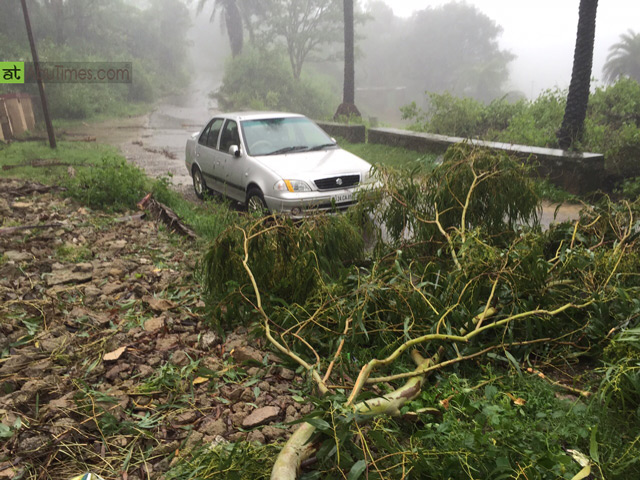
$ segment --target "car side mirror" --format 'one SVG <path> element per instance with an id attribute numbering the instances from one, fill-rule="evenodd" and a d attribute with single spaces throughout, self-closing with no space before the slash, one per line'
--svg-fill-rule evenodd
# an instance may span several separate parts
<path id="1" fill-rule="evenodd" d="M 228 153 L 233 156 L 237 158 L 240 158 L 241 156 L 241 151 L 238 145 L 231 145 L 229 148 Z"/>

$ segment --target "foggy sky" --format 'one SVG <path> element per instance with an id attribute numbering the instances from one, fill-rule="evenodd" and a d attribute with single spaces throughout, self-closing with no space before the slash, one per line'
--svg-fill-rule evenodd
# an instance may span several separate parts
<path id="1" fill-rule="evenodd" d="M 511 63 L 511 83 L 510 88 L 519 90 L 531 97 L 537 96 L 540 91 L 557 86 L 566 89 L 570 80 L 578 18 L 579 0 L 467 0 L 466 3 L 473 5 L 503 27 L 504 31 L 500 39 L 500 46 L 509 50 L 519 57 Z M 594 64 L 592 76 L 599 80 L 602 76 L 602 67 L 605 62 L 610 46 L 618 41 L 620 35 L 630 29 L 640 32 L 640 0 L 599 0 L 594 56 Z M 409 17 L 414 11 L 449 3 L 451 0 L 384 0 L 398 16 Z"/>

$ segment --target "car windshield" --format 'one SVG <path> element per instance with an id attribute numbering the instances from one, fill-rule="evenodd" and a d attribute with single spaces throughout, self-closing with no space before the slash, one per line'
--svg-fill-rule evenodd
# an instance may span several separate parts
<path id="1" fill-rule="evenodd" d="M 248 120 L 241 122 L 246 146 L 249 155 L 256 156 L 263 156 L 323 149 L 335 146 L 335 142 L 321 129 L 315 123 L 304 117 L 286 117 L 255 120 Z"/>

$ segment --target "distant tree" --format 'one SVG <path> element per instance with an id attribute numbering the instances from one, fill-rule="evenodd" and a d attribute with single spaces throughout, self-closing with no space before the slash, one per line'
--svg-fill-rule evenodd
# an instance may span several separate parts
<path id="1" fill-rule="evenodd" d="M 503 29 L 491 19 L 473 6 L 465 3 L 451 3 L 435 8 L 429 8 L 416 13 L 402 27 L 402 32 L 395 46 L 395 54 L 385 59 L 377 59 L 388 69 L 394 69 L 400 83 L 411 87 L 411 95 L 420 94 L 426 90 L 437 92 L 449 91 L 458 95 L 471 96 L 479 100 L 488 101 L 503 95 L 503 86 L 509 78 L 508 65 L 515 57 L 509 52 L 500 49 L 498 41 Z"/>
<path id="2" fill-rule="evenodd" d="M 572 75 L 563 122 L 561 127 L 557 133 L 558 143 L 561 148 L 566 149 L 572 146 L 574 142 L 581 139 L 584 128 L 584 121 L 586 117 L 590 91 L 590 83 L 592 70 L 598 0 L 581 0 L 579 8 L 579 19 Z"/>
<path id="3" fill-rule="evenodd" d="M 283 40 L 287 51 L 294 78 L 299 79 L 305 62 L 311 53 L 317 51 L 320 46 L 329 44 L 338 41 L 343 31 L 340 20 L 342 16 L 341 0 L 271 0 L 267 11 L 262 19 L 262 26 L 265 42 Z"/>
<path id="4" fill-rule="evenodd" d="M 221 27 L 226 30 L 230 43 L 233 58 L 237 56 L 241 53 L 244 43 L 243 17 L 237 0 L 214 0 L 213 10 L 210 19 L 213 22 L 218 14 L 220 15 Z M 197 13 L 200 14 L 209 0 L 198 0 Z"/>
<path id="5" fill-rule="evenodd" d="M 628 30 L 628 32 L 621 35 L 619 42 L 611 46 L 609 50 L 610 51 L 603 69 L 604 77 L 608 83 L 613 83 L 621 77 L 627 76 L 634 79 L 640 83 L 640 34 L 636 33 L 632 30 Z"/>
<path id="6" fill-rule="evenodd" d="M 343 99 L 342 103 L 338 108 L 334 117 L 345 116 L 349 117 L 353 115 L 360 117 L 360 113 L 355 104 L 355 48 L 354 15 L 354 0 L 343 0 L 344 18 L 344 70 Z"/>

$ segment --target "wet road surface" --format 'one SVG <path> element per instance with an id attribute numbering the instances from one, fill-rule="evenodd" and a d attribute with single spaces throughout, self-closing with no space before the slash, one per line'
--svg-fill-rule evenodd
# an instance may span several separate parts
<path id="1" fill-rule="evenodd" d="M 216 101 L 208 98 L 209 88 L 201 87 L 194 89 L 188 97 L 178 96 L 167 99 L 153 110 L 150 114 L 138 117 L 120 118 L 94 124 L 81 125 L 70 129 L 73 134 L 96 138 L 97 142 L 109 144 L 117 147 L 130 162 L 140 167 L 150 176 L 156 178 L 169 174 L 176 189 L 191 199 L 196 199 L 192 186 L 192 180 L 185 166 L 185 146 L 188 136 L 200 130 L 213 115 L 218 112 Z"/>

